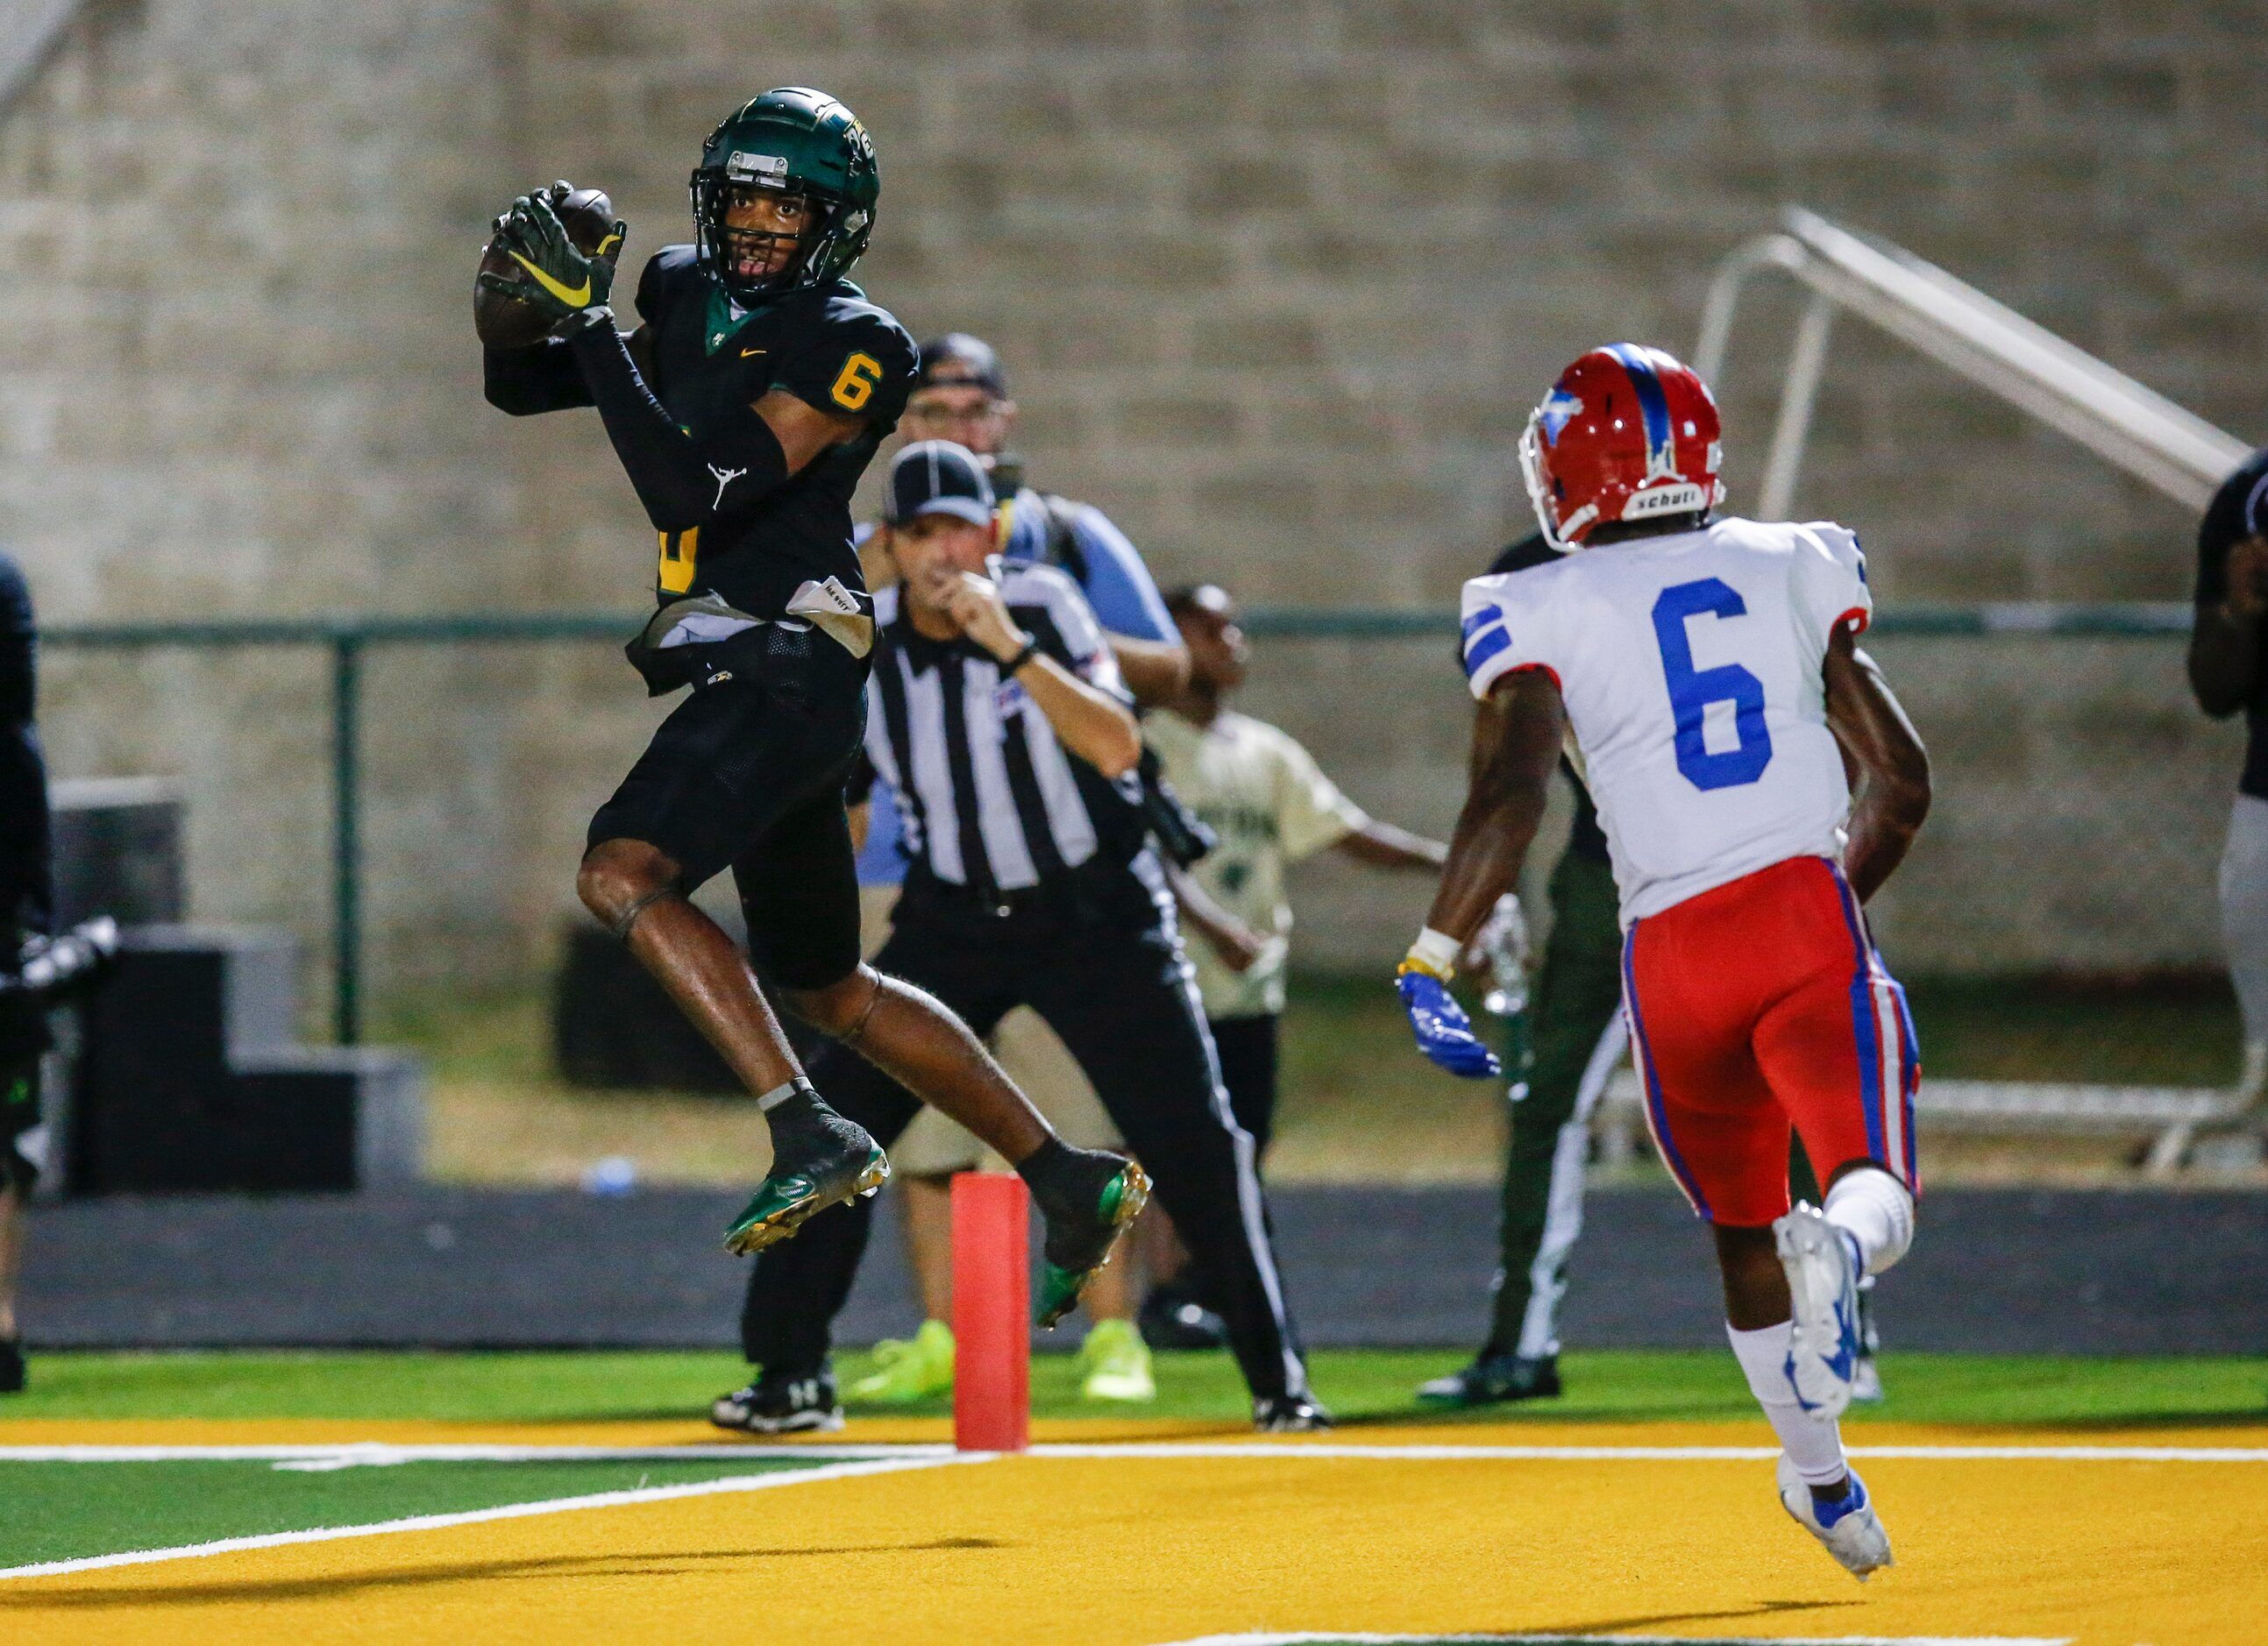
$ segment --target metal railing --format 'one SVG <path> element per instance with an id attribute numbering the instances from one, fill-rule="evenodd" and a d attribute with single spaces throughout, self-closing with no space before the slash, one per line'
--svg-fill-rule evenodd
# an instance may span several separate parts
<path id="1" fill-rule="evenodd" d="M 1758 518 L 1783 519 L 1792 504 L 1836 308 L 1852 312 L 2189 508 L 2199 509 L 2250 451 L 2242 442 L 1951 275 L 1897 246 L 1847 231 L 1802 208 L 1784 210 L 1783 231 L 1750 241 L 1735 250 L 1720 267 L 1707 294 L 1694 365 L 1713 382 L 1723 366 L 1740 294 L 1753 276 L 1771 268 L 1785 272 L 1811 290 L 1792 345 L 1758 502 Z"/>
<path id="2" fill-rule="evenodd" d="M 415 617 L 386 616 L 59 625 L 40 630 L 41 643 L 56 649 L 128 651 L 310 648 L 328 651 L 329 665 L 333 1023 L 340 1044 L 360 1040 L 364 1002 L 361 694 L 365 660 L 373 650 L 394 647 L 575 642 L 622 642 L 636 628 L 637 618 L 626 613 L 486 614 Z M 2184 604 L 2070 605 L 2006 603 L 1967 606 L 1918 605 L 1882 613 L 1874 631 L 1884 636 L 2151 638 L 2186 634 L 2191 609 Z M 1255 636 L 1298 639 L 1439 638 L 1446 648 L 1457 632 L 1456 613 L 1446 608 L 1329 608 L 1255 607 L 1242 621 Z"/>
<path id="3" fill-rule="evenodd" d="M 5 111 L 34 80 L 82 8 L 83 0 L 11 0 L 0 8 L 0 111 Z"/>

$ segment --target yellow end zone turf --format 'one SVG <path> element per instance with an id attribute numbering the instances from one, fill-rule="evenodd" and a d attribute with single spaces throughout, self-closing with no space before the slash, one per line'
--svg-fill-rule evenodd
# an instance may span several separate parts
<path id="1" fill-rule="evenodd" d="M 1854 1437 L 1901 1561 L 1862 1588 L 1786 1519 L 1774 1497 L 1762 1425 L 1468 1425 L 1352 1429 L 1323 1442 L 1260 1441 L 1216 1426 L 1108 1422 L 1042 1424 L 1037 1438 L 1071 1453 L 970 1461 L 907 1456 L 893 1473 L 773 1477 L 770 1485 L 0 1582 L 0 1640 L 15 1641 L 534 1641 L 1063 1642 L 1068 1646 L 1146 1646 L 1234 1635 L 1621 1635 L 1667 1639 L 2072 1640 L 2084 1646 L 2226 1646 L 2268 1635 L 2268 1426 L 2119 1432 L 1870 1425 Z M 696 1425 L 55 1422 L 0 1423 L 0 1445 L 435 1444 L 657 1446 L 718 1439 Z M 857 1423 L 825 1445 L 936 1441 L 939 1424 Z M 1089 1451 L 1112 1429 L 1151 1443 L 1115 1452 Z"/>

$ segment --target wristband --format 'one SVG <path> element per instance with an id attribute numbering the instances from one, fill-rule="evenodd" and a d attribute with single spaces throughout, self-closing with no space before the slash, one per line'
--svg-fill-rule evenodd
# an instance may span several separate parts
<path id="1" fill-rule="evenodd" d="M 1397 975 L 1416 972 L 1433 977 L 1445 983 L 1454 975 L 1454 965 L 1462 947 L 1456 939 L 1429 927 L 1423 930 L 1397 969 Z"/>
<path id="2" fill-rule="evenodd" d="M 1024 666 L 1040 654 L 1042 649 L 1037 638 L 1027 639 L 1024 646 L 1011 659 L 998 664 L 1000 677 L 1004 680 L 1012 678 Z"/>
<path id="3" fill-rule="evenodd" d="M 571 340 L 580 334 L 603 324 L 611 325 L 615 318 L 610 306 L 602 303 L 587 306 L 565 318 L 555 327 L 552 334 L 562 339 Z"/>

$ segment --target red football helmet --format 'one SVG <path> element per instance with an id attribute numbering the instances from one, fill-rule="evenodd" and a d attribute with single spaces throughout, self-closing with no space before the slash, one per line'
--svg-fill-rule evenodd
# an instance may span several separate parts
<path id="1" fill-rule="evenodd" d="M 1712 397 L 1700 376 L 1662 349 L 1615 343 L 1585 353 L 1565 370 L 1530 419 L 1518 447 L 1527 486 L 1547 542 L 1564 553 L 1582 546 L 1591 531 L 1600 524 L 1705 511 L 1722 501 L 1720 422 Z"/>

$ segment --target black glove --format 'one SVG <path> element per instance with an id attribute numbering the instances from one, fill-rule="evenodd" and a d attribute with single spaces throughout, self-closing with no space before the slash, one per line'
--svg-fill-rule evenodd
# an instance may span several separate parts
<path id="1" fill-rule="evenodd" d="M 1151 832 L 1168 857 L 1183 869 L 1189 867 L 1209 854 L 1218 845 L 1217 834 L 1189 809 L 1163 777 L 1161 763 L 1154 750 L 1145 743 L 1138 771 L 1141 787 L 1141 805 Z"/>
<path id="2" fill-rule="evenodd" d="M 607 306 L 615 270 L 611 258 L 601 254 L 585 254 L 577 247 L 554 208 L 554 195 L 562 186 L 555 183 L 550 188 L 518 198 L 498 221 L 495 244 L 519 267 L 520 273 L 510 276 L 483 272 L 477 277 L 482 287 L 526 302 L 556 320 L 564 320 Z M 627 231 L 627 222 L 618 219 L 602 244 L 610 249 L 620 245 Z"/>

